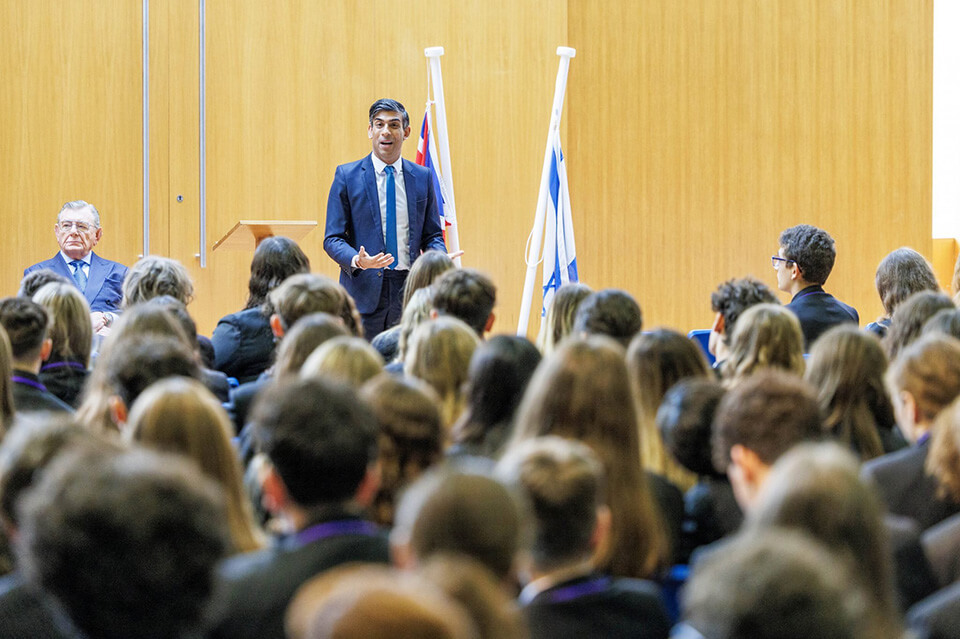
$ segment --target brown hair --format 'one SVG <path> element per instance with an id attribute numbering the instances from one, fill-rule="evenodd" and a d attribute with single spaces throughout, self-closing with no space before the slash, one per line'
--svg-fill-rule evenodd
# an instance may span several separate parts
<path id="1" fill-rule="evenodd" d="M 429 250 L 420 255 L 411 266 L 404 284 L 404 290 L 402 302 L 402 310 L 406 308 L 414 293 L 418 290 L 431 286 L 436 279 L 445 272 L 455 268 L 455 263 L 447 254 L 437 250 Z"/>
<path id="2" fill-rule="evenodd" d="M 655 424 L 657 411 L 667 391 L 680 380 L 693 377 L 707 379 L 711 371 L 702 350 L 687 337 L 675 331 L 663 328 L 638 334 L 631 342 L 626 355 L 626 363 L 637 404 L 640 433 L 641 457 L 646 469 L 664 476 L 684 490 L 691 488 L 696 482 L 696 476 L 680 466 L 667 454 L 660 434 Z"/>
<path id="3" fill-rule="evenodd" d="M 464 322 L 453 317 L 445 316 L 420 324 L 413 332 L 410 346 L 405 356 L 404 371 L 406 375 L 421 379 L 431 385 L 441 398 L 441 412 L 446 429 L 451 428 L 463 410 L 465 403 L 464 386 L 467 381 L 471 357 L 479 342 L 476 332 Z"/>
<path id="4" fill-rule="evenodd" d="M 887 381 L 893 392 L 907 391 L 914 397 L 923 421 L 932 421 L 940 411 L 954 400 L 960 393 L 960 340 L 949 336 L 935 334 L 922 337 L 908 346 L 892 364 L 887 374 Z"/>
<path id="5" fill-rule="evenodd" d="M 926 464 L 927 471 L 939 481 L 938 496 L 960 503 L 960 396 L 949 405 L 940 411 L 935 420 L 931 442 Z"/>
<path id="6" fill-rule="evenodd" d="M 884 454 L 880 430 L 892 431 L 896 426 L 892 404 L 883 379 L 887 366 L 887 360 L 878 339 L 852 325 L 843 325 L 832 328 L 821 336 L 812 346 L 805 378 L 816 389 L 821 409 L 825 417 L 824 430 L 845 445 L 851 448 L 865 460 Z"/>
<path id="7" fill-rule="evenodd" d="M 278 379 L 285 376 L 298 374 L 305 361 L 321 344 L 335 337 L 348 335 L 348 331 L 341 320 L 328 313 L 320 312 L 301 317 L 295 324 L 284 336 L 277 349 L 276 361 L 273 368 L 273 376 Z"/>
<path id="8" fill-rule="evenodd" d="M 123 282 L 123 292 L 122 307 L 126 309 L 155 297 L 169 295 L 187 305 L 193 299 L 194 289 L 193 283 L 187 270 L 180 262 L 166 257 L 149 255 L 142 258 L 130 268 Z"/>
<path id="9" fill-rule="evenodd" d="M 199 381 L 185 378 L 169 378 L 157 382 L 141 394 L 131 409 L 128 423 L 124 433 L 126 439 L 162 451 L 180 454 L 196 463 L 202 472 L 221 486 L 225 498 L 229 531 L 235 553 L 255 551 L 264 546 L 265 538 L 254 522 L 252 508 L 243 488 L 241 468 L 231 441 L 232 424 L 219 402 Z"/>
<path id="10" fill-rule="evenodd" d="M 383 360 L 379 353 L 365 340 L 359 337 L 339 336 L 325 341 L 312 352 L 302 365 L 300 371 L 300 377 L 313 377 L 318 376 L 340 381 L 356 387 L 383 372 Z"/>
<path id="11" fill-rule="evenodd" d="M 898 305 L 915 293 L 923 291 L 939 292 L 939 286 L 931 265 L 921 254 L 909 247 L 902 247 L 893 251 L 883 258 L 877 267 L 875 281 L 876 288 L 888 317 L 892 315 Z"/>
<path id="12" fill-rule="evenodd" d="M 47 308 L 53 320 L 48 335 L 53 344 L 49 361 L 75 361 L 87 367 L 89 363 L 92 344 L 92 327 L 90 319 L 90 308 L 82 293 L 73 284 L 52 282 L 40 288 L 33 296 L 33 300 Z"/>
<path id="13" fill-rule="evenodd" d="M 804 347 L 803 336 L 799 322 L 795 315 L 783 306 L 763 303 L 752 306 L 743 312 L 739 318 L 731 338 L 730 355 L 723 365 L 723 374 L 728 383 L 734 384 L 758 370 L 764 368 L 779 368 L 801 376 L 804 371 L 803 351 Z"/>
<path id="14" fill-rule="evenodd" d="M 373 502 L 374 520 L 385 526 L 392 526 L 397 498 L 401 491 L 442 458 L 444 432 L 439 409 L 439 398 L 430 386 L 416 379 L 382 375 L 372 379 L 361 388 L 360 396 L 367 401 L 375 413 L 379 427 L 379 457 L 381 472 L 380 488 Z"/>
<path id="15" fill-rule="evenodd" d="M 12 389 L 12 356 L 10 344 L 5 329 L 0 325 L 0 441 L 2 441 L 7 430 L 12 423 L 15 411 Z"/>
<path id="16" fill-rule="evenodd" d="M 540 365 L 517 412 L 515 436 L 511 445 L 538 436 L 555 435 L 581 441 L 592 447 L 603 463 L 608 482 L 608 502 L 613 515 L 609 543 L 595 557 L 598 569 L 618 576 L 649 577 L 668 561 L 669 551 L 667 537 L 648 486 L 640 454 L 636 411 L 622 349 L 614 340 L 600 336 L 584 338 L 569 338 Z"/>
<path id="17" fill-rule="evenodd" d="M 941 309 L 954 309 L 955 305 L 948 296 L 940 292 L 922 291 L 911 296 L 901 303 L 892 317 L 890 326 L 884 340 L 884 344 L 890 361 L 894 361 L 904 349 L 920 336 L 924 323 Z"/>
<path id="18" fill-rule="evenodd" d="M 342 286 L 333 280 L 322 275 L 307 273 L 300 273 L 289 277 L 268 293 L 269 301 L 285 330 L 291 329 L 300 318 L 311 313 L 325 312 L 342 319 L 349 332 L 356 336 L 363 336 L 362 323 L 352 299 Z"/>

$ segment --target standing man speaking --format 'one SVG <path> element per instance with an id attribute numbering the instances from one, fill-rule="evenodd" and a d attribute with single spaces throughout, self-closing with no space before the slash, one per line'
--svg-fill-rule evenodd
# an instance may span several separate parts
<path id="1" fill-rule="evenodd" d="M 401 158 L 402 144 L 410 134 L 409 116 L 401 103 L 391 99 L 379 99 L 369 109 L 368 137 L 372 142 L 372 154 L 360 160 L 337 167 L 328 198 L 324 243 L 325 252 L 341 266 L 340 282 L 354 299 L 362 319 L 366 338 L 370 339 L 400 321 L 403 287 L 410 267 L 422 251 L 434 249 L 446 252 L 436 197 L 428 169 Z"/>

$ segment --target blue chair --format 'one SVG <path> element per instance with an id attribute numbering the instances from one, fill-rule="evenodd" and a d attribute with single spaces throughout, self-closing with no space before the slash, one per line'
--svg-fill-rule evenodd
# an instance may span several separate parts
<path id="1" fill-rule="evenodd" d="M 701 348 L 708 361 L 709 365 L 712 367 L 716 361 L 714 356 L 709 351 L 709 338 L 711 331 L 710 329 L 696 329 L 698 330 L 693 330 L 688 333 L 688 338 L 696 342 Z"/>

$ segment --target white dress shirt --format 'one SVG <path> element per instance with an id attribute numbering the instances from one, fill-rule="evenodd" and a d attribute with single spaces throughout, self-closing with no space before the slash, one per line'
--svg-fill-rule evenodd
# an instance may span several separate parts
<path id="1" fill-rule="evenodd" d="M 411 267 L 409 252 L 409 220 L 402 162 L 402 157 L 392 164 L 395 171 L 395 193 L 397 232 L 397 251 L 400 255 L 394 255 L 395 261 L 393 267 L 397 270 L 407 270 Z M 375 154 L 371 153 L 371 157 L 375 171 L 382 229 L 384 234 L 384 241 L 386 241 L 386 175 L 385 171 L 386 163 L 379 159 Z"/>

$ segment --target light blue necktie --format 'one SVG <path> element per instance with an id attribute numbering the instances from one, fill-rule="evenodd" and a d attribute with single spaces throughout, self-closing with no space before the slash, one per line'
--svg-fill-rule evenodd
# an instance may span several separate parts
<path id="1" fill-rule="evenodd" d="M 81 292 L 84 291 L 88 279 L 83 269 L 84 261 L 79 259 L 70 262 L 70 264 L 74 270 L 73 276 Z"/>
<path id="2" fill-rule="evenodd" d="M 394 257 L 394 261 L 388 268 L 396 268 L 399 261 L 397 238 L 396 199 L 396 192 L 394 170 L 393 166 L 388 165 L 385 167 L 386 177 L 386 222 L 385 237 L 386 251 Z"/>

